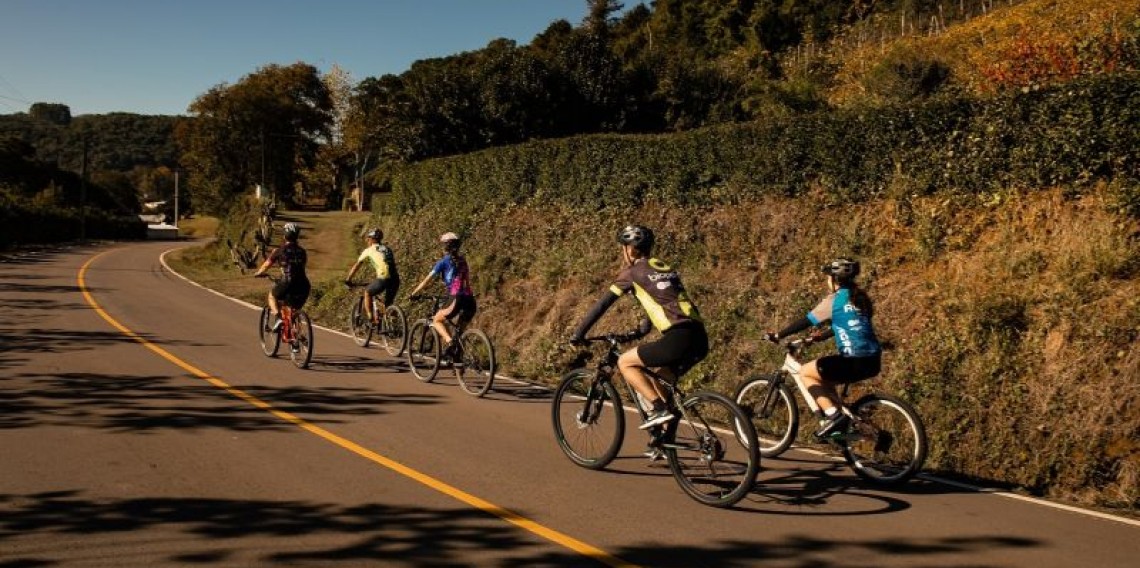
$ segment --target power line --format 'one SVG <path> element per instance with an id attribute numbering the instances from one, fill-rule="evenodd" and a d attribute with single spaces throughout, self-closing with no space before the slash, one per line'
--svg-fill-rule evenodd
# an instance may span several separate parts
<path id="1" fill-rule="evenodd" d="M 0 95 L 0 99 L 5 99 L 26 104 L 31 104 L 31 103 L 25 100 L 12 97 L 9 97 L 4 95 Z"/>
<path id="2" fill-rule="evenodd" d="M 21 98 L 17 99 L 12 99 L 27 104 L 32 104 L 25 100 L 21 100 L 27 98 L 24 94 L 2 75 L 0 75 L 0 83 L 4 84 L 10 92 Z"/>

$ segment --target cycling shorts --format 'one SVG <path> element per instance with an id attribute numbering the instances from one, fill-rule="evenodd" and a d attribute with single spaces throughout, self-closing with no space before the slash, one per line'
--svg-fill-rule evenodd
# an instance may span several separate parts
<path id="1" fill-rule="evenodd" d="M 289 279 L 278 282 L 274 287 L 272 291 L 273 296 L 279 301 L 284 303 L 292 308 L 297 309 L 301 308 L 307 300 L 311 287 L 310 282 L 306 279 Z"/>
<path id="2" fill-rule="evenodd" d="M 706 357 L 709 348 L 707 333 L 703 325 L 694 321 L 679 324 L 667 329 L 657 341 L 641 345 L 637 349 L 637 354 L 646 367 L 668 367 L 677 379 Z"/>
<path id="3" fill-rule="evenodd" d="M 387 279 L 376 279 L 367 286 L 366 290 L 368 294 L 375 298 L 383 294 L 383 302 L 386 306 L 391 305 L 398 291 L 400 284 L 399 278 L 389 278 Z"/>
<path id="4" fill-rule="evenodd" d="M 817 368 L 822 379 L 833 384 L 843 384 L 852 383 L 868 379 L 878 375 L 881 370 L 881 354 L 861 357 L 848 357 L 836 354 L 822 357 L 816 361 Z"/>
<path id="5" fill-rule="evenodd" d="M 446 307 L 441 310 L 447 319 L 454 319 L 459 326 L 464 326 L 472 320 L 477 311 L 477 306 L 474 297 L 469 295 L 460 295 L 456 296 L 452 296 L 452 302 Z"/>

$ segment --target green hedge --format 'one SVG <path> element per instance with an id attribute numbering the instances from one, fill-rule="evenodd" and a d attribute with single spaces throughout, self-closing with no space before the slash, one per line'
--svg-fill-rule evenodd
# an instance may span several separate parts
<path id="1" fill-rule="evenodd" d="M 556 201 L 588 208 L 636 204 L 651 196 L 681 203 L 738 197 L 758 193 L 796 195 L 818 188 L 839 200 L 861 200 L 890 191 L 923 194 L 944 191 L 973 193 L 1011 187 L 1033 188 L 1086 183 L 1095 179 L 1140 178 L 1140 73 L 1124 73 L 1077 81 L 1060 87 L 985 100 L 954 98 L 934 100 L 917 105 L 835 110 L 763 123 L 729 125 L 668 135 L 597 135 L 534 142 L 374 171 L 373 181 L 393 190 L 379 201 L 384 213 L 408 212 L 434 201 L 450 202 L 458 218 L 466 218 L 489 205 Z"/>
<path id="2" fill-rule="evenodd" d="M 135 217 L 125 217 L 115 216 L 101 210 L 88 208 L 85 221 L 81 217 L 79 209 L 38 205 L 0 195 L 0 249 L 25 244 L 48 244 L 79 240 L 85 222 L 86 237 L 92 239 L 125 240 L 146 238 L 146 223 Z"/>

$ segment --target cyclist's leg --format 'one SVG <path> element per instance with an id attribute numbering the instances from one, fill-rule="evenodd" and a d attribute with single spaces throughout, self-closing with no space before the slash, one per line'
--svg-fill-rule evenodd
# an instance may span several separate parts
<path id="1" fill-rule="evenodd" d="M 808 392 L 815 400 L 821 411 L 827 414 L 831 408 L 836 408 L 840 406 L 838 394 L 834 385 L 829 381 L 825 381 L 820 372 L 819 363 L 823 357 L 809 362 L 801 366 L 800 375 Z"/>
<path id="2" fill-rule="evenodd" d="M 618 364 L 619 371 L 625 379 L 644 400 L 648 404 L 654 407 L 664 403 L 664 398 L 657 387 L 644 371 L 646 364 L 638 353 L 638 347 L 627 351 L 619 357 Z"/>
<path id="3" fill-rule="evenodd" d="M 453 298 L 451 304 L 437 312 L 432 319 L 432 325 L 439 335 L 443 344 L 448 345 L 451 340 L 451 336 L 445 322 L 452 314 L 456 307 L 456 299 Z"/>
<path id="4" fill-rule="evenodd" d="M 367 286 L 364 291 L 365 303 L 365 311 L 368 316 L 370 321 L 374 323 L 378 321 L 379 315 L 373 311 L 373 300 L 383 292 L 385 284 L 384 280 L 380 279 L 376 279 Z"/>

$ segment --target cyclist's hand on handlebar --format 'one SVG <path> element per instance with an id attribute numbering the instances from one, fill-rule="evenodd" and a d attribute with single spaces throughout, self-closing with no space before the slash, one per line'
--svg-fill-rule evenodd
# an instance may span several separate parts
<path id="1" fill-rule="evenodd" d="M 347 279 L 343 282 L 346 287 L 351 288 L 352 286 L 352 281 L 348 279 Z"/>
<path id="2" fill-rule="evenodd" d="M 582 346 L 586 344 L 585 338 L 579 335 L 574 335 L 569 338 L 569 343 L 574 346 Z"/>
<path id="3" fill-rule="evenodd" d="M 823 332 L 819 330 L 813 330 L 806 339 L 806 343 L 815 343 L 823 340 L 824 338 Z"/>
<path id="4" fill-rule="evenodd" d="M 764 336 L 764 340 L 774 343 L 778 343 L 779 339 L 778 335 L 774 332 L 770 331 L 767 331 Z"/>

